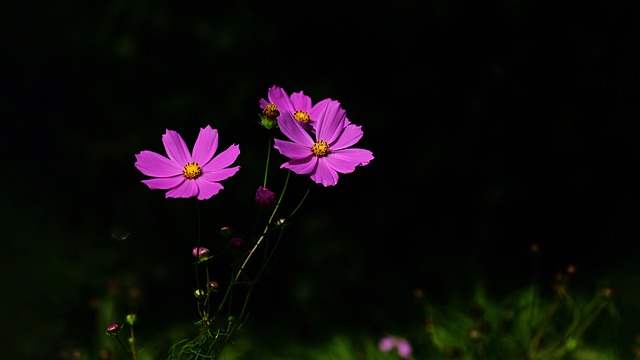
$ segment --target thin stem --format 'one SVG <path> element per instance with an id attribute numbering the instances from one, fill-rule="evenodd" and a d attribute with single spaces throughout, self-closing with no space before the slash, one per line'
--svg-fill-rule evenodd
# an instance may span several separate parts
<path id="1" fill-rule="evenodd" d="M 196 213 L 197 223 L 196 252 L 196 261 L 194 267 L 196 283 L 196 289 L 198 290 L 200 289 L 200 285 L 198 269 L 201 238 L 201 219 L 200 204 L 198 200 L 196 200 Z"/>
<path id="2" fill-rule="evenodd" d="M 291 218 L 297 211 L 301 206 L 307 197 L 310 192 L 312 184 L 307 189 L 306 193 L 305 194 L 299 203 L 296 207 L 292 212 L 290 215 Z"/>
<path id="3" fill-rule="evenodd" d="M 268 233 L 269 227 L 280 205 L 288 184 L 291 172 L 289 171 L 287 175 L 283 189 L 277 202 L 270 216 L 266 226 L 261 235 L 254 246 L 250 251 L 238 271 L 235 278 L 234 282 L 237 282 L 246 265 L 253 254 L 261 243 L 267 233 Z"/>
<path id="4" fill-rule="evenodd" d="M 130 324 L 130 337 L 129 339 L 132 356 L 132 360 L 136 360 L 137 356 L 136 352 L 135 345 L 134 328 L 132 324 Z"/>
<path id="5" fill-rule="evenodd" d="M 266 187 L 267 181 L 269 164 L 270 160 L 271 146 L 271 137 L 269 137 L 267 154 L 267 158 L 266 160 L 264 178 L 263 183 L 263 187 Z"/>

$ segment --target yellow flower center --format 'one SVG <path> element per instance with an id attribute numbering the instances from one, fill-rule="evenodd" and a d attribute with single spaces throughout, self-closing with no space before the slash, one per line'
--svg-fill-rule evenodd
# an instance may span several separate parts
<path id="1" fill-rule="evenodd" d="M 296 110 L 294 113 L 294 118 L 300 123 L 307 123 L 310 119 L 310 115 L 307 113 L 302 111 Z"/>
<path id="2" fill-rule="evenodd" d="M 194 179 L 202 175 L 202 170 L 200 166 L 196 163 L 188 163 L 184 166 L 183 171 L 183 175 L 188 179 Z"/>
<path id="3" fill-rule="evenodd" d="M 329 151 L 329 147 L 327 143 L 327 142 L 320 140 L 321 141 L 316 141 L 312 148 L 311 149 L 313 154 L 318 157 L 322 157 L 327 155 Z"/>
<path id="4" fill-rule="evenodd" d="M 276 119 L 279 115 L 280 113 L 277 106 L 272 103 L 270 103 L 262 110 L 262 114 L 266 117 L 272 119 Z"/>

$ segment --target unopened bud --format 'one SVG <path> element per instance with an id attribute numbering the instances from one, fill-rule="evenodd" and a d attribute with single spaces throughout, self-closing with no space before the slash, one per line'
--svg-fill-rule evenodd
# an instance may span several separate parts
<path id="1" fill-rule="evenodd" d="M 192 254 L 197 260 L 202 261 L 206 260 L 209 256 L 209 249 L 208 249 L 204 247 L 194 247 L 192 250 Z"/>
<path id="2" fill-rule="evenodd" d="M 135 325 L 134 324 L 136 320 L 136 314 L 130 314 L 126 315 L 126 322 L 131 325 Z"/>
<path id="3" fill-rule="evenodd" d="M 119 323 L 113 323 L 109 325 L 108 325 L 106 329 L 106 333 L 109 335 L 117 335 L 121 327 Z"/>
<path id="4" fill-rule="evenodd" d="M 200 298 L 205 296 L 205 295 L 204 291 L 203 291 L 199 289 L 198 289 L 194 291 L 194 295 L 196 298 Z"/>
<path id="5" fill-rule="evenodd" d="M 264 210 L 268 210 L 273 208 L 276 204 L 276 198 L 274 193 L 268 189 L 264 187 L 260 186 L 257 190 L 255 196 L 255 202 L 258 208 Z"/>

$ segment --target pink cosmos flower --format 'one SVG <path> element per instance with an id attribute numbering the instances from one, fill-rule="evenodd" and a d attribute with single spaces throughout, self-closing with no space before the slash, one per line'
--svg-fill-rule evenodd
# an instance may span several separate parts
<path id="1" fill-rule="evenodd" d="M 412 347 L 410 343 L 405 338 L 389 335 L 382 337 L 379 343 L 379 349 L 384 352 L 388 352 L 395 348 L 397 352 L 398 356 L 404 359 L 409 359 L 412 355 Z"/>
<path id="2" fill-rule="evenodd" d="M 264 99 L 259 99 L 260 106 L 265 116 L 265 107 L 270 115 L 277 114 L 278 123 L 283 114 L 287 111 L 292 113 L 294 119 L 303 124 L 304 128 L 310 131 L 313 131 L 316 120 L 327 102 L 332 99 L 325 99 L 313 105 L 310 97 L 306 95 L 302 91 L 288 95 L 283 89 L 275 85 L 268 90 L 268 101 Z M 275 104 L 275 110 L 273 107 Z"/>
<path id="3" fill-rule="evenodd" d="M 352 173 L 357 166 L 363 166 L 367 164 L 374 158 L 371 151 L 357 148 L 349 148 L 360 140 L 363 135 L 361 127 L 347 122 L 346 113 L 340 106 L 339 102 L 330 99 L 322 108 L 317 117 L 315 134 L 310 134 L 306 132 L 300 123 L 295 120 L 291 112 L 287 111 L 282 114 L 280 121 L 281 132 L 288 137 L 291 141 L 275 139 L 274 147 L 283 155 L 291 159 L 280 167 L 287 168 L 298 174 L 310 174 L 313 181 L 326 187 L 335 185 L 338 180 L 338 173 Z"/>
<path id="4" fill-rule="evenodd" d="M 193 149 L 193 153 L 190 153 L 182 137 L 175 131 L 167 130 L 162 139 L 168 158 L 154 152 L 145 150 L 136 155 L 136 161 L 135 166 L 144 174 L 155 178 L 141 181 L 151 189 L 170 190 L 166 192 L 165 198 L 187 198 L 196 196 L 200 200 L 207 200 L 224 188 L 219 182 L 233 176 L 241 166 L 229 167 L 237 158 L 240 152 L 239 145 L 234 144 L 216 156 L 214 156 L 218 146 L 218 131 L 208 126 L 201 128 Z"/>

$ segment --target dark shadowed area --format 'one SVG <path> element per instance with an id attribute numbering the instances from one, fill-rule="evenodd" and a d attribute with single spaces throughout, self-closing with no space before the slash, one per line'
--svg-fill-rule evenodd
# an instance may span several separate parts
<path id="1" fill-rule="evenodd" d="M 258 125 L 258 101 L 273 84 L 317 99 L 339 99 L 350 121 L 363 127 L 364 136 L 357 146 L 373 151 L 374 161 L 341 178 L 335 187 L 314 186 L 279 248 L 278 261 L 255 294 L 250 328 L 318 340 L 333 332 L 360 329 L 383 332 L 414 321 L 408 305 L 418 287 L 437 303 L 470 294 L 480 282 L 497 298 L 532 282 L 530 245 L 538 244 L 542 285 L 551 285 L 555 273 L 575 264 L 575 287 L 590 294 L 605 286 L 613 287 L 620 314 L 620 353 L 629 352 L 640 325 L 627 319 L 640 317 L 640 268 L 638 264 L 640 229 L 640 124 L 639 120 L 640 4 L 628 0 L 563 6 L 523 0 L 498 2 L 398 1 L 382 4 L 348 1 L 277 4 L 271 2 L 245 1 L 183 3 L 156 1 L 71 2 L 6 4 L 0 16 L 4 38 L 0 50 L 4 171 L 2 198 L 2 307 L 4 350 L 13 359 L 60 359 L 69 348 L 99 348 L 104 342 L 104 324 L 117 314 L 103 313 L 104 301 L 114 301 L 116 312 L 138 312 L 140 342 L 194 320 L 191 250 L 196 232 L 196 199 L 164 199 L 164 191 L 150 190 L 139 181 L 146 178 L 133 166 L 136 154 L 145 149 L 163 153 L 161 138 L 167 128 L 178 131 L 191 146 L 204 125 L 219 129 L 221 148 L 240 143 L 239 171 L 218 195 L 200 205 L 204 239 L 212 239 L 221 226 L 250 227 L 254 217 L 245 215 L 262 180 L 267 144 L 266 130 Z M 311 181 L 305 176 L 294 176 L 291 193 L 301 195 Z M 285 178 L 283 170 L 273 173 L 274 180 Z"/>

